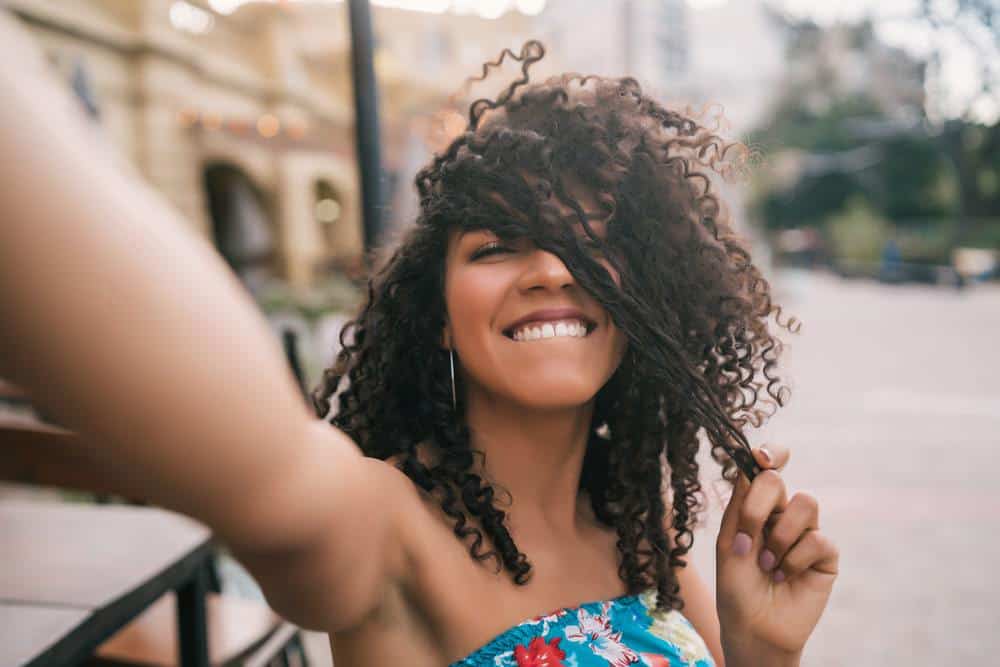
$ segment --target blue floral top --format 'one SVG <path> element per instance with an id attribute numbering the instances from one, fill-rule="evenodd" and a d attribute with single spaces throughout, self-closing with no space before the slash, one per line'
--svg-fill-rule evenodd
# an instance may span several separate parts
<path id="1" fill-rule="evenodd" d="M 507 630 L 467 657 L 451 665 L 451 667 L 622 667 L 633 665 L 641 667 L 716 667 L 703 640 L 681 612 L 674 610 L 667 612 L 655 611 L 656 591 L 651 590 L 641 594 L 582 604 L 578 607 L 561 609 L 550 614 L 525 621 Z"/>

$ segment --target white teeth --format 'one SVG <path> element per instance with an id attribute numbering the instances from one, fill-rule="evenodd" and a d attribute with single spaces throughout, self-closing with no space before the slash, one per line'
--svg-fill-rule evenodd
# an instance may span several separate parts
<path id="1" fill-rule="evenodd" d="M 517 342 L 563 337 L 573 337 L 582 338 L 586 336 L 588 332 L 586 325 L 582 321 L 572 320 L 546 323 L 536 326 L 525 326 L 518 329 L 510 336 Z"/>

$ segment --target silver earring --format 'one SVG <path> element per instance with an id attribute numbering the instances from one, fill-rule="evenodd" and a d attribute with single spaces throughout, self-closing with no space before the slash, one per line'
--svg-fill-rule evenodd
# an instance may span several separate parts
<path id="1" fill-rule="evenodd" d="M 453 410 L 457 410 L 457 404 L 456 389 L 454 367 L 454 353 L 453 349 L 449 349 L 450 357 L 450 367 L 451 385 L 453 404 Z"/>

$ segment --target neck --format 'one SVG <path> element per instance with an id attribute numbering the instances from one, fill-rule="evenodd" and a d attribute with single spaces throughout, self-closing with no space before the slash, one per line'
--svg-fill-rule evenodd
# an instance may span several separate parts
<path id="1" fill-rule="evenodd" d="M 578 511 L 578 491 L 593 407 L 592 403 L 571 408 L 548 410 L 534 410 L 471 390 L 468 395 L 466 415 L 472 447 L 485 453 L 485 468 L 482 472 L 487 480 L 510 492 L 512 504 L 508 513 L 510 528 L 515 539 L 530 540 L 536 537 L 550 539 L 554 534 L 568 539 L 577 536 L 587 526 L 587 512 Z"/>

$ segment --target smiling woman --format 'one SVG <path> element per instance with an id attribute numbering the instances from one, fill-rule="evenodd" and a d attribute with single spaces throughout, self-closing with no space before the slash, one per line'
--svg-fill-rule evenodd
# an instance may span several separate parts
<path id="1" fill-rule="evenodd" d="M 778 472 L 790 456 L 780 445 L 753 450 L 754 480 L 738 475 L 731 455 L 750 455 L 743 430 L 785 400 L 775 369 L 779 348 L 769 287 L 723 214 L 708 173 L 727 170 L 740 152 L 702 126 L 644 96 L 635 80 L 566 75 L 531 84 L 527 72 L 545 53 L 536 41 L 505 55 L 521 61 L 523 76 L 496 97 L 473 102 L 466 130 L 416 176 L 422 205 L 415 225 L 370 283 L 367 304 L 342 333 L 344 347 L 313 397 L 319 421 L 306 411 L 274 339 L 223 260 L 184 230 L 175 211 L 101 153 L 25 38 L 0 14 L 0 210 L 0 317 L 10 344 L 0 348 L 0 372 L 39 397 L 40 407 L 79 434 L 73 441 L 109 488 L 191 515 L 210 526 L 257 579 L 273 608 L 294 622 L 329 633 L 337 666 L 406 664 L 417 667 L 566 667 L 796 665 L 837 578 L 837 549 L 818 532 L 818 503 L 805 493 L 789 499 Z M 733 490 L 717 539 L 716 602 L 686 558 L 703 502 L 697 451 L 703 433 Z M 40 266 L 59 267 L 39 280 L 24 281 Z"/>
<path id="2" fill-rule="evenodd" d="M 741 431 L 786 398 L 774 371 L 780 344 L 766 323 L 774 313 L 768 286 L 725 217 L 707 174 L 737 169 L 745 151 L 644 95 L 635 80 L 565 75 L 530 84 L 528 69 L 545 54 L 539 42 L 528 42 L 522 50 L 485 67 L 483 76 L 509 56 L 521 61 L 523 76 L 493 99 L 473 102 L 466 130 L 416 176 L 422 210 L 414 228 L 374 280 L 368 305 L 345 330 L 354 334 L 314 397 L 319 414 L 352 436 L 370 456 L 392 460 L 425 491 L 440 494 L 440 506 L 475 558 L 495 560 L 519 585 L 528 582 L 533 565 L 509 528 L 522 501 L 504 478 L 515 508 L 505 513 L 494 500 L 495 485 L 517 439 L 503 429 L 504 445 L 497 445 L 496 423 L 525 423 L 526 415 L 561 410 L 572 416 L 562 433 L 581 437 L 578 485 L 598 522 L 618 532 L 619 574 L 629 592 L 655 587 L 660 609 L 680 607 L 674 569 L 683 565 L 700 504 L 697 433 L 704 428 L 729 481 L 737 474 L 725 449 L 746 444 Z M 671 526 L 678 538 L 670 545 L 662 528 L 667 517 L 663 490 L 672 489 Z M 452 381 L 457 385 L 457 409 L 452 407 Z M 556 336 L 557 325 L 577 334 Z"/>

